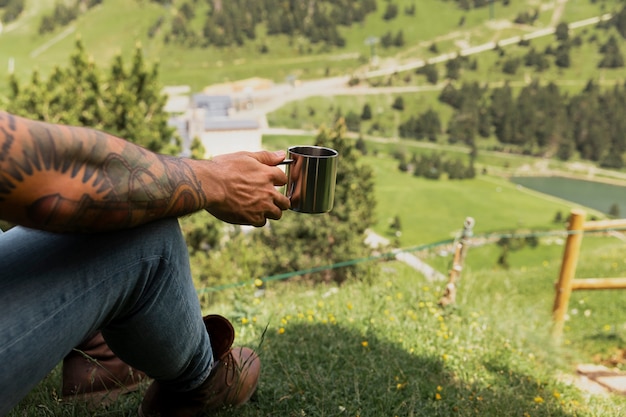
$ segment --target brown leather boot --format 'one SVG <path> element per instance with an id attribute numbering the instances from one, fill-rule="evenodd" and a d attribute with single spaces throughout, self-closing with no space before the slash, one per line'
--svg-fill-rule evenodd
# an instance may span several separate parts
<path id="1" fill-rule="evenodd" d="M 64 358 L 62 374 L 63 381 L 62 388 L 62 395 L 64 399 L 69 400 L 75 399 L 87 402 L 92 406 L 106 405 L 116 400 L 119 395 L 131 392 L 137 389 L 139 383 L 147 377 L 144 373 L 133 368 L 118 358 L 109 348 L 100 332 L 99 332 L 78 346 Z"/>
<path id="2" fill-rule="evenodd" d="M 204 323 L 210 338 L 215 362 L 214 367 L 206 381 L 200 386 L 188 392 L 173 392 L 156 381 L 151 384 L 146 393 L 139 409 L 139 417 L 189 417 L 196 416 L 202 413 L 228 406 L 238 406 L 247 402 L 256 390 L 260 372 L 260 361 L 257 355 L 249 348 L 231 348 L 234 338 L 234 330 L 232 325 L 226 318 L 216 315 L 209 315 L 204 318 Z"/>

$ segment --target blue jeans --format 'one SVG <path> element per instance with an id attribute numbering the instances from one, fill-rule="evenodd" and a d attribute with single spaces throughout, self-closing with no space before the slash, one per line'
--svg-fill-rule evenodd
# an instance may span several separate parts
<path id="1" fill-rule="evenodd" d="M 128 230 L 101 234 L 56 234 L 16 227 L 0 235 L 0 416 L 5 415 L 76 346 L 96 330 L 101 330 L 109 346 L 124 361 L 177 390 L 185 391 L 197 386 L 206 379 L 214 362 L 209 339 L 201 318 L 202 314 L 190 273 L 187 248 L 176 219 L 166 219 Z"/>

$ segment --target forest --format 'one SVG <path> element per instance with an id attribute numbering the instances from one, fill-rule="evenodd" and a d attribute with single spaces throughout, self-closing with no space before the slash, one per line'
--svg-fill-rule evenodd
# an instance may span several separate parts
<path id="1" fill-rule="evenodd" d="M 445 130 L 449 143 L 464 143 L 476 152 L 478 140 L 495 136 L 499 144 L 491 149 L 569 160 L 577 152 L 581 158 L 597 162 L 603 167 L 620 169 L 625 165 L 621 155 L 626 149 L 626 139 L 623 133 L 626 128 L 626 121 L 623 116 L 626 111 L 626 84 L 618 85 L 611 89 L 604 90 L 591 80 L 582 92 L 570 96 L 564 93 L 553 83 L 543 85 L 536 81 L 524 87 L 516 94 L 509 85 L 489 89 L 476 82 L 463 83 L 459 87 L 450 82 L 441 92 L 439 100 L 454 108 L 454 114 Z M 420 114 L 413 115 L 398 127 L 401 137 L 435 141 L 442 132 L 441 122 L 437 113 L 431 109 Z"/>

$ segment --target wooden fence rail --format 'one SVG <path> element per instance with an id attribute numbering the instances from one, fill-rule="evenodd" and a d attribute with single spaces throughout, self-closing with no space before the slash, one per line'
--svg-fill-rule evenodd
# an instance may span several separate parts
<path id="1" fill-rule="evenodd" d="M 626 219 L 594 221 L 585 221 L 586 212 L 577 208 L 571 211 L 568 226 L 568 234 L 565 247 L 558 281 L 556 285 L 556 292 L 553 310 L 554 325 L 552 334 L 555 339 L 559 339 L 562 334 L 564 321 L 572 291 L 579 290 L 622 289 L 626 289 L 626 278 L 596 278 L 576 279 L 575 275 L 584 231 L 597 231 L 617 229 L 626 227 Z"/>

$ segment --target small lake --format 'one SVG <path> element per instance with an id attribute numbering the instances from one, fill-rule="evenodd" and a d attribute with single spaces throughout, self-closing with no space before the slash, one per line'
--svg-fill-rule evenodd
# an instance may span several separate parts
<path id="1" fill-rule="evenodd" d="M 613 204 L 618 204 L 620 217 L 626 217 L 626 187 L 622 186 L 590 181 L 563 177 L 513 177 L 510 179 L 513 183 L 521 185 L 529 189 L 553 196 L 595 209 L 608 215 L 610 209 Z"/>

